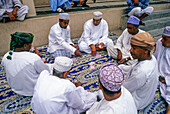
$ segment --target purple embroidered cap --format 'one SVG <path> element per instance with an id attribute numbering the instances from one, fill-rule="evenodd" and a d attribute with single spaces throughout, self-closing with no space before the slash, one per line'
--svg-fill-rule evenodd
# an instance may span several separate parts
<path id="1" fill-rule="evenodd" d="M 135 25 L 139 25 L 140 19 L 134 16 L 130 16 L 128 20 L 128 23 L 131 24 Z"/>
<path id="2" fill-rule="evenodd" d="M 101 83 L 107 90 L 111 91 L 115 92 L 113 91 L 118 91 L 121 87 L 122 83 L 123 85 L 124 79 L 124 75 L 121 69 L 116 65 L 112 63 L 108 63 L 110 64 L 106 64 L 101 67 L 99 71 L 99 78 Z"/>
<path id="3" fill-rule="evenodd" d="M 164 28 L 163 35 L 170 37 L 170 26 L 168 26 Z"/>

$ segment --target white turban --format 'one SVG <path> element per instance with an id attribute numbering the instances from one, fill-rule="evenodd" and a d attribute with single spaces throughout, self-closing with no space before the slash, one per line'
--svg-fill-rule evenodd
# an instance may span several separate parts
<path id="1" fill-rule="evenodd" d="M 72 59 L 68 58 L 69 57 L 60 56 L 58 57 L 56 57 L 54 62 L 53 67 L 54 69 L 60 72 L 65 72 L 70 70 L 72 66 L 73 62 Z"/>
<path id="2" fill-rule="evenodd" d="M 93 12 L 93 17 L 94 19 L 98 19 L 102 18 L 103 13 L 99 11 L 95 11 L 97 12 Z"/>
<path id="3" fill-rule="evenodd" d="M 68 13 L 59 13 L 59 19 L 68 20 L 70 19 L 70 17 Z"/>

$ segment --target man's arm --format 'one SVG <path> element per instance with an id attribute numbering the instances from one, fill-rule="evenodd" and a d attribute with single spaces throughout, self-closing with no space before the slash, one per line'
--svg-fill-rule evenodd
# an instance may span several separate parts
<path id="1" fill-rule="evenodd" d="M 16 17 L 12 14 L 6 11 L 4 14 L 7 14 L 9 17 L 11 21 L 15 21 L 16 19 Z"/>
<path id="2" fill-rule="evenodd" d="M 67 104 L 68 106 L 78 110 L 79 112 L 83 112 L 85 111 L 92 106 L 93 103 L 97 101 L 97 95 L 95 93 L 87 92 L 86 89 L 85 91 L 83 87 L 76 87 L 69 90 L 71 90 L 71 91 L 66 93 L 66 97 L 68 101 Z"/>
<path id="3" fill-rule="evenodd" d="M 91 54 L 92 56 L 96 56 L 96 47 L 92 44 L 90 45 L 89 45 L 91 49 Z"/>
<path id="4" fill-rule="evenodd" d="M 130 78 L 129 76 L 125 77 L 127 78 L 124 83 L 123 86 L 131 92 L 131 93 L 135 91 L 139 88 L 143 86 L 146 82 L 146 78 L 145 74 L 138 69 L 137 70 L 133 70 L 132 73 L 129 72 L 130 75 L 131 73 Z"/>

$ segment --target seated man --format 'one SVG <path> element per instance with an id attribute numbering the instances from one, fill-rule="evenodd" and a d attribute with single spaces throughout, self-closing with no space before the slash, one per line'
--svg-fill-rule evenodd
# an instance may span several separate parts
<path id="1" fill-rule="evenodd" d="M 132 16 L 133 15 L 139 17 L 140 20 L 142 20 L 144 18 L 152 13 L 154 9 L 153 7 L 147 7 L 149 4 L 149 0 L 126 0 L 129 7 L 127 8 L 126 9 L 125 13 L 128 13 L 128 16 Z M 140 22 L 141 25 L 146 25 L 141 21 Z"/>
<path id="2" fill-rule="evenodd" d="M 167 114 L 169 114 L 170 112 L 170 93 L 169 95 L 170 89 L 170 82 L 169 84 L 170 78 L 170 26 L 166 26 L 168 27 L 165 27 L 164 32 L 163 30 L 162 38 L 157 41 L 157 45 L 156 52 L 154 54 L 157 60 L 158 64 L 158 68 L 159 76 L 160 86 L 161 96 L 165 99 L 168 104 L 167 110 Z"/>
<path id="3" fill-rule="evenodd" d="M 88 92 L 82 87 L 81 86 L 77 87 L 71 82 L 69 80 L 65 79 L 67 76 L 71 68 L 73 63 L 72 59 L 71 59 L 67 57 L 56 57 L 55 60 L 53 67 L 53 73 L 51 76 L 50 73 L 46 70 L 42 71 L 39 77 L 34 90 L 34 94 L 31 102 L 31 106 L 33 110 L 36 114 L 78 114 L 85 111 L 91 107 L 93 103 L 97 100 L 97 94 L 95 93 Z"/>
<path id="4" fill-rule="evenodd" d="M 118 37 L 116 45 L 108 45 L 107 48 L 108 55 L 114 58 L 115 59 L 121 60 L 117 63 L 120 64 L 121 64 L 128 60 L 134 59 L 131 56 L 130 51 L 131 47 L 130 42 L 130 40 L 133 36 L 142 32 L 145 32 L 137 27 L 139 27 L 139 23 L 140 21 L 137 17 L 133 16 L 130 16 L 127 23 L 127 27 L 123 32 L 119 38 Z"/>
<path id="5" fill-rule="evenodd" d="M 135 103 L 131 94 L 127 89 L 122 86 L 122 85 L 124 81 L 124 75 L 121 70 L 122 69 L 118 68 L 115 64 L 107 64 L 103 66 L 102 66 L 99 71 L 99 89 L 101 89 L 103 93 L 104 97 L 100 102 L 96 102 L 86 113 L 87 114 L 124 114 L 137 114 L 137 110 L 135 104 Z"/>
<path id="6" fill-rule="evenodd" d="M 65 6 L 68 7 L 70 7 L 72 3 L 72 0 L 49 0 L 49 1 L 51 8 L 51 9 L 53 12 L 58 11 L 59 13 L 64 12 Z"/>
<path id="7" fill-rule="evenodd" d="M 80 3 L 81 6 L 82 4 L 82 7 L 90 7 L 86 4 L 87 0 L 73 0 L 74 4 L 72 7 L 78 7 L 76 6 Z M 97 0 L 93 0 L 94 4 L 96 1 Z"/>
<path id="8" fill-rule="evenodd" d="M 51 54 L 54 58 L 58 56 L 62 56 L 71 57 L 73 55 L 80 56 L 81 58 L 81 54 L 78 50 L 78 47 L 74 46 L 73 42 L 71 41 L 70 34 L 70 28 L 68 24 L 69 24 L 69 18 L 70 18 L 68 13 L 60 13 L 59 16 L 59 22 L 51 27 L 51 29 L 49 35 L 49 46 L 47 51 Z"/>
<path id="9" fill-rule="evenodd" d="M 33 37 L 34 37 L 33 34 L 29 33 L 23 33 L 17 32 L 13 34 L 11 34 L 11 37 L 10 50 L 13 50 L 8 52 L 7 52 L 4 56 L 2 60 L 2 65 L 4 66 L 4 70 L 5 70 L 8 83 L 12 90 L 18 94 L 26 96 L 32 96 L 33 94 L 34 87 L 41 71 L 45 70 L 49 70 L 48 66 L 44 64 L 40 57 L 37 54 L 31 53 L 29 51 L 32 45 Z"/>
<path id="10" fill-rule="evenodd" d="M 155 45 L 155 41 L 154 43 L 152 36 L 148 33 L 146 32 L 142 32 L 132 37 L 130 41 L 131 41 L 131 51 L 130 49 L 131 54 L 134 59 L 138 59 L 138 61 L 136 64 L 132 65 L 133 67 L 125 65 L 119 65 L 119 66 L 122 70 L 124 72 L 128 71 L 128 74 L 126 76 L 125 81 L 123 84 L 123 85 L 126 89 L 130 91 L 134 99 L 136 106 L 138 110 L 142 109 L 149 105 L 152 101 L 154 97 L 157 86 L 158 80 L 158 67 L 157 62 L 155 58 L 152 54 L 152 51 Z"/>
<path id="11" fill-rule="evenodd" d="M 17 20 L 22 21 L 25 19 L 26 14 L 27 14 L 29 9 L 28 6 L 24 5 L 21 4 L 20 0 L 1 0 L 0 3 L 0 17 L 3 17 L 3 21 L 4 23 L 8 21 L 13 21 Z"/>
<path id="12" fill-rule="evenodd" d="M 106 46 L 110 44 L 111 45 L 113 45 L 113 41 L 112 40 L 108 38 L 108 26 L 107 22 L 103 19 L 102 18 L 102 13 L 99 11 L 97 11 L 93 13 L 93 19 L 88 20 L 84 25 L 84 31 L 81 37 L 78 42 L 78 47 L 79 45 L 80 51 L 82 51 L 87 53 L 91 53 L 93 57 L 94 56 L 96 55 L 96 50 L 104 50 Z"/>

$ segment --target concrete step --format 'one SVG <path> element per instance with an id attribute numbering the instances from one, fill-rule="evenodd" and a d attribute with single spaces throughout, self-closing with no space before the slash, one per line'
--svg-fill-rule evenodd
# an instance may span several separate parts
<path id="1" fill-rule="evenodd" d="M 170 16 L 168 17 L 166 17 L 155 19 L 144 21 L 145 25 L 146 26 L 140 26 L 139 28 L 143 30 L 148 31 L 156 29 L 162 28 L 166 26 L 170 26 Z"/>
<path id="2" fill-rule="evenodd" d="M 156 29 L 148 31 L 154 38 L 154 41 L 156 41 L 160 38 L 163 32 L 164 28 L 159 28 L 157 29 Z M 160 37 L 158 37 L 159 35 Z"/>
<path id="3" fill-rule="evenodd" d="M 127 6 L 127 5 L 126 1 L 108 0 L 98 0 L 100 1 L 96 0 L 98 1 L 95 3 L 91 2 L 87 3 L 90 7 L 81 7 L 80 5 L 77 7 L 71 7 L 66 9 L 65 12 L 71 12 L 84 11 L 88 10 L 101 9 L 111 8 L 124 7 L 124 10 Z M 36 12 L 38 16 L 42 16 L 53 15 L 57 13 L 58 12 L 52 12 L 50 7 L 49 5 L 43 6 L 45 5 L 36 7 Z M 168 4 L 168 3 L 170 4 L 169 2 L 163 1 L 151 1 L 150 4 L 151 5 L 155 6 L 154 5 Z M 158 9 L 157 7 L 156 9 Z"/>
<path id="4" fill-rule="evenodd" d="M 143 21 L 147 21 L 148 20 L 160 18 L 165 17 L 169 17 L 170 15 L 170 9 L 163 9 L 165 10 L 161 10 L 155 11 L 150 15 L 147 17 L 143 19 Z"/>

